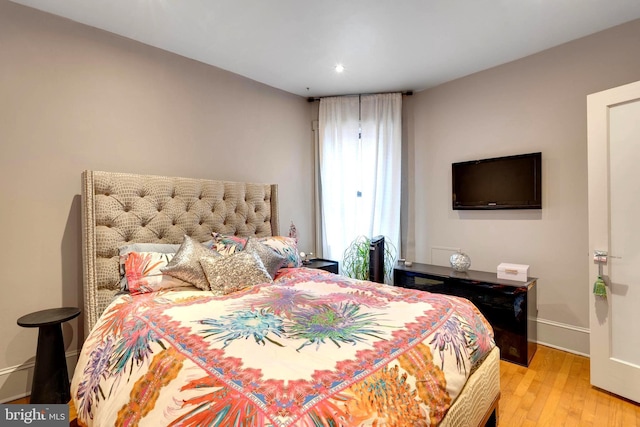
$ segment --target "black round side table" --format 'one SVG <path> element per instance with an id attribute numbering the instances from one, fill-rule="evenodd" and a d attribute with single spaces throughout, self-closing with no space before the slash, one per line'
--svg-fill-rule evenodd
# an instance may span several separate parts
<path id="1" fill-rule="evenodd" d="M 57 404 L 68 403 L 70 399 L 70 386 L 65 354 L 64 344 L 61 324 L 78 316 L 81 311 L 76 307 L 65 307 L 44 310 L 31 313 L 21 317 L 16 321 L 19 326 L 30 328 L 35 327 L 39 328 L 36 358 L 31 392 L 30 403 L 35 404 Z"/>

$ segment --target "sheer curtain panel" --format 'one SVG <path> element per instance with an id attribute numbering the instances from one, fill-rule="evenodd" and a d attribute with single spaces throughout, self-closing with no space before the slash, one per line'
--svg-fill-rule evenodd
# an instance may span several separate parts
<path id="1" fill-rule="evenodd" d="M 322 229 L 322 253 L 325 258 L 335 260 L 342 261 L 342 256 L 348 242 L 346 236 L 352 235 L 352 228 L 356 213 L 355 208 L 357 185 L 354 175 L 357 173 L 353 165 L 359 151 L 359 97 L 353 97 L 343 97 L 321 98 L 319 109 L 319 145 L 321 225 Z"/>
<path id="2" fill-rule="evenodd" d="M 362 167 L 366 170 L 363 185 L 364 189 L 363 194 L 371 197 L 362 199 L 367 202 L 363 211 L 369 213 L 369 218 L 368 228 L 364 234 L 369 236 L 384 235 L 398 250 L 400 241 L 401 194 L 401 146 L 402 124 L 401 116 L 402 106 L 402 95 L 398 93 L 361 96 L 361 135 L 363 150 L 363 163 Z"/>
<path id="3" fill-rule="evenodd" d="M 341 261 L 346 247 L 359 235 L 370 237 L 384 234 L 397 249 L 400 237 L 401 122 L 402 98 L 399 94 L 388 94 L 324 98 L 320 99 L 319 118 L 319 139 L 320 197 L 323 257 Z"/>

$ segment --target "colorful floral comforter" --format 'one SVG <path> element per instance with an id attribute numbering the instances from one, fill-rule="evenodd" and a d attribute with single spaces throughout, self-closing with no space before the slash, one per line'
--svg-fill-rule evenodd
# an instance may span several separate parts
<path id="1" fill-rule="evenodd" d="M 121 426 L 294 426 L 437 425 L 457 395 L 473 369 L 494 346 L 492 329 L 471 303 L 464 299 L 366 282 L 356 281 L 319 270 L 301 269 L 283 269 L 273 283 L 259 285 L 221 298 L 196 289 L 163 291 L 146 294 L 120 296 L 109 306 L 85 342 L 72 381 L 72 393 L 80 425 Z"/>

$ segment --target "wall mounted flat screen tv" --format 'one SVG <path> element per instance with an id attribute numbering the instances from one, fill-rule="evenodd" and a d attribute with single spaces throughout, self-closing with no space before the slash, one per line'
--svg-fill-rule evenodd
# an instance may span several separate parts
<path id="1" fill-rule="evenodd" d="M 454 210 L 516 209 L 542 209 L 541 172 L 541 152 L 533 153 L 503 157 L 461 162 L 452 164 L 452 198 Z"/>

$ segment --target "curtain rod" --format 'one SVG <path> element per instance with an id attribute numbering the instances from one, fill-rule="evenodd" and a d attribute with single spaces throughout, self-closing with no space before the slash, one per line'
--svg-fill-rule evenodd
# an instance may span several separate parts
<path id="1" fill-rule="evenodd" d="M 336 97 L 360 96 L 369 95 L 385 94 L 394 93 L 400 93 L 403 95 L 407 96 L 411 96 L 413 95 L 413 91 L 394 91 L 392 92 L 368 93 L 362 94 L 355 94 L 339 95 L 331 96 L 313 97 L 309 97 L 308 96 L 307 101 L 311 103 L 312 102 L 318 101 L 323 98 Z"/>

